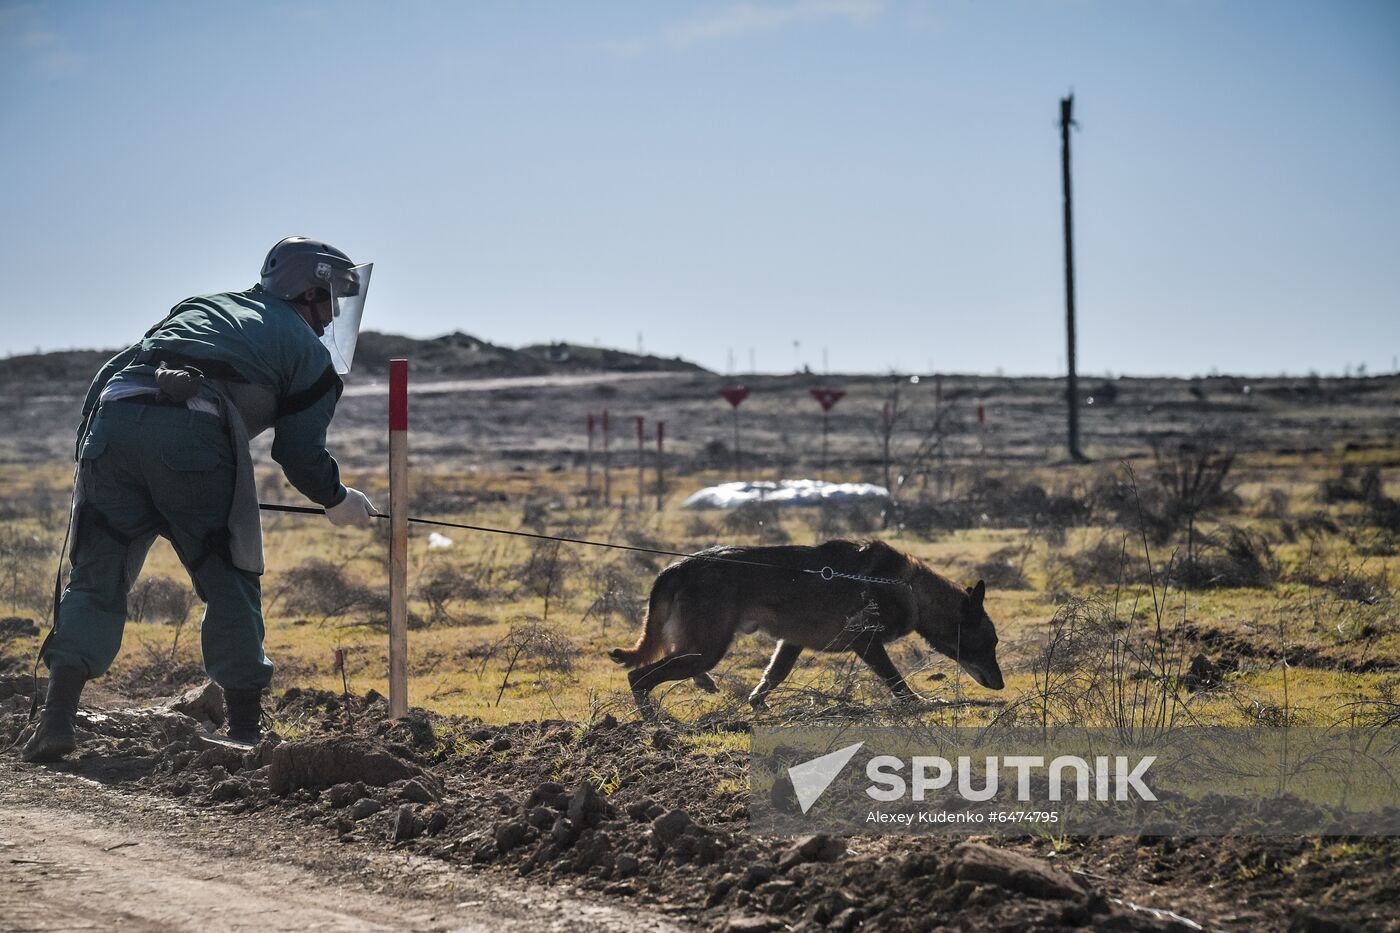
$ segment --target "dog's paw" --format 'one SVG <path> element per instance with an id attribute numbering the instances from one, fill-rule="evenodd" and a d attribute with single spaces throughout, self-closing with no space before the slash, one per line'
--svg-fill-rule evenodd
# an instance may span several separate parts
<path id="1" fill-rule="evenodd" d="M 720 689 L 708 673 L 702 673 L 692 678 L 693 683 L 699 688 L 708 693 L 717 694 Z"/>

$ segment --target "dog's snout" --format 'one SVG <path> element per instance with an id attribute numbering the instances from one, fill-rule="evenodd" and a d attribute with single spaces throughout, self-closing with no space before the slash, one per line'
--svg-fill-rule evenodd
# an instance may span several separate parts
<path id="1" fill-rule="evenodd" d="M 998 691 L 1004 689 L 1004 679 L 997 663 L 993 660 L 988 666 L 965 663 L 964 667 L 977 683 L 984 688 Z"/>

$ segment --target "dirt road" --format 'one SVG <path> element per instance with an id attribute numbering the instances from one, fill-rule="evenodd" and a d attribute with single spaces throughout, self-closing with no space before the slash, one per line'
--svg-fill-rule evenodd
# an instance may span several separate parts
<path id="1" fill-rule="evenodd" d="M 306 840 L 267 816 L 232 819 L 214 812 L 191 812 L 153 797 L 117 791 L 76 775 L 22 765 L 8 757 L 0 760 L 0 931 L 115 929 L 136 931 L 221 930 L 369 931 L 390 930 L 538 931 L 669 931 L 683 928 L 653 914 L 601 905 L 538 887 L 512 887 L 458 870 L 440 861 L 405 853 L 335 850 L 309 851 Z"/>

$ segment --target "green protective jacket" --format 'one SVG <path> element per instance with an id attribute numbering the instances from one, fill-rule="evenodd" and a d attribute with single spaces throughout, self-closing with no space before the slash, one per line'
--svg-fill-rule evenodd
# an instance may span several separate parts
<path id="1" fill-rule="evenodd" d="M 194 367 L 206 374 L 198 395 L 219 407 L 239 461 L 233 508 L 229 520 L 234 565 L 257 574 L 263 571 L 258 503 L 247 441 L 270 427 L 275 431 L 271 454 L 293 486 L 318 505 L 334 506 L 346 497 L 336 461 L 325 448 L 327 430 L 343 387 L 328 351 L 291 305 L 256 286 L 250 290 L 190 298 L 180 303 L 140 341 L 113 357 L 95 377 L 85 398 L 79 445 L 105 386 L 123 381 L 153 387 L 157 365 Z"/>

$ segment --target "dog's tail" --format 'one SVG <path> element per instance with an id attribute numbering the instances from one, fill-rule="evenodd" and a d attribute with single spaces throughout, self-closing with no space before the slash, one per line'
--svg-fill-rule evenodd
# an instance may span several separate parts
<path id="1" fill-rule="evenodd" d="M 673 603 L 678 582 L 677 577 L 681 563 L 663 569 L 652 587 L 643 633 L 631 649 L 616 648 L 609 651 L 609 657 L 618 664 L 631 668 L 654 662 L 664 656 L 668 648 L 664 630 L 673 608 Z"/>

